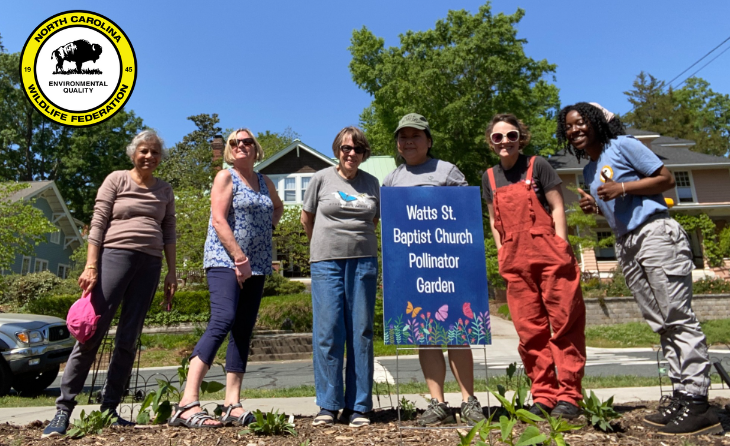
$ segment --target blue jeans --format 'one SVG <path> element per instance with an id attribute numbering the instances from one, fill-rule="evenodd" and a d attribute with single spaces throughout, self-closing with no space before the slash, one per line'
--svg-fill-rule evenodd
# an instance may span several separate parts
<path id="1" fill-rule="evenodd" d="M 239 288 L 234 269 L 222 267 L 207 268 L 207 278 L 210 295 L 211 317 L 205 332 L 196 345 L 191 355 L 191 359 L 197 356 L 205 364 L 210 367 L 213 363 L 216 354 L 228 334 L 229 342 L 226 353 L 226 372 L 245 373 L 248 359 L 251 335 L 256 321 L 261 300 L 266 276 L 256 275 L 249 277 Z"/>
<path id="2" fill-rule="evenodd" d="M 372 408 L 372 391 L 374 366 L 373 347 L 373 323 L 378 267 L 376 256 L 315 262 L 311 264 L 313 321 L 313 360 L 317 403 L 320 407 L 334 411 L 344 408 L 360 412 L 369 412 Z M 345 344 L 347 344 L 347 367 L 343 390 L 343 359 Z"/>

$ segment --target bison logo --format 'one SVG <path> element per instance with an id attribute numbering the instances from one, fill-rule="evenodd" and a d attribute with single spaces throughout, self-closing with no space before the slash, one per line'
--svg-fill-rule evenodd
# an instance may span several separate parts
<path id="1" fill-rule="evenodd" d="M 76 40 L 60 47 L 52 52 L 51 58 L 56 60 L 56 69 L 54 74 L 64 73 L 63 68 L 64 61 L 76 62 L 76 74 L 82 74 L 81 68 L 83 63 L 89 61 L 96 63 L 102 51 L 102 47 L 97 44 L 92 44 L 86 40 Z M 101 70 L 97 70 L 95 74 L 101 74 Z"/>

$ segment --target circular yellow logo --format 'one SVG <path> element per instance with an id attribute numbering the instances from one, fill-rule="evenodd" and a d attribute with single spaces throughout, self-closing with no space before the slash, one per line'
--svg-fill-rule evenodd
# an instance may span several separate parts
<path id="1" fill-rule="evenodd" d="M 45 116 L 62 125 L 80 127 L 95 125 L 107 120 L 120 110 L 129 99 L 134 88 L 137 75 L 136 55 L 130 41 L 118 25 L 106 17 L 90 11 L 75 10 L 60 13 L 42 22 L 30 35 L 22 50 L 20 72 L 24 92 L 33 105 Z"/>
<path id="2" fill-rule="evenodd" d="M 610 165 L 605 165 L 601 170 L 600 180 L 604 183 L 606 182 L 604 176 L 610 179 L 613 179 L 614 174 L 613 170 Z"/>

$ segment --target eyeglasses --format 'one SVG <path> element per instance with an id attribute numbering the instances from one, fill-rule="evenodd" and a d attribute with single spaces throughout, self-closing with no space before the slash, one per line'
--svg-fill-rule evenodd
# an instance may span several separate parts
<path id="1" fill-rule="evenodd" d="M 246 146 L 251 146 L 255 144 L 253 138 L 246 138 L 244 139 L 230 140 L 232 146 L 236 146 L 241 143 L 245 145 Z"/>
<path id="2" fill-rule="evenodd" d="M 353 151 L 353 149 L 356 154 L 363 154 L 367 151 L 364 147 L 360 146 L 355 146 L 355 147 L 348 145 L 344 145 L 340 147 L 340 149 L 343 153 L 348 154 L 352 151 Z"/>
<path id="3" fill-rule="evenodd" d="M 505 134 L 497 132 L 493 132 L 490 136 L 491 141 L 495 144 L 499 144 L 503 142 L 505 137 L 508 142 L 516 142 L 520 139 L 520 134 L 518 130 L 511 130 Z"/>

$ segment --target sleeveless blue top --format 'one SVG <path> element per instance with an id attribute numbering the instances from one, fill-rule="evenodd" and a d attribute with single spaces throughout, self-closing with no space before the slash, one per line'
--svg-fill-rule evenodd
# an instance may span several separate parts
<path id="1" fill-rule="evenodd" d="M 253 275 L 268 275 L 272 273 L 272 229 L 273 203 L 269 196 L 269 191 L 263 176 L 257 172 L 260 192 L 256 192 L 247 186 L 233 169 L 229 168 L 232 181 L 233 194 L 232 201 L 227 218 L 227 221 L 233 232 L 235 239 L 250 262 Z M 212 217 L 209 221 L 207 236 L 204 248 L 204 268 L 221 267 L 236 268 L 233 259 L 222 245 L 212 224 Z"/>

